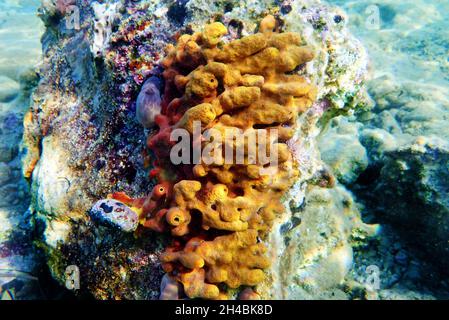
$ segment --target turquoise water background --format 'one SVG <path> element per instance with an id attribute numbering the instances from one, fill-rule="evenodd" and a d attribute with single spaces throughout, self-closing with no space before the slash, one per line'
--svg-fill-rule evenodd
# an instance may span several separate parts
<path id="1" fill-rule="evenodd" d="M 409 80 L 428 83 L 449 88 L 449 1 L 445 0 L 426 1 L 422 0 L 404 0 L 400 1 L 384 0 L 357 0 L 353 1 L 337 0 L 329 0 L 328 2 L 344 9 L 348 15 L 347 19 L 351 30 L 364 44 L 369 52 L 372 64 L 372 74 L 373 78 L 388 74 L 394 76 L 398 81 Z M 43 24 L 36 15 L 37 9 L 41 2 L 37 0 L 1 0 L 0 5 L 0 70 L 0 92 L 10 91 L 19 88 L 15 82 L 22 71 L 33 66 L 40 60 L 40 36 L 44 29 Z M 376 27 L 376 16 L 377 12 L 380 19 Z"/>
<path id="2" fill-rule="evenodd" d="M 364 43 L 370 55 L 373 79 L 387 74 L 394 76 L 397 81 L 413 81 L 432 84 L 449 89 L 449 0 L 435 0 L 431 1 L 417 0 L 413 1 L 403 0 L 399 1 L 389 0 L 356 0 L 352 1 L 340 0 L 329 0 L 328 3 L 341 7 L 347 14 L 346 19 L 352 31 Z M 24 70 L 36 64 L 40 57 L 40 36 L 44 29 L 43 24 L 36 15 L 40 0 L 1 0 L 0 8 L 0 91 L 10 90 L 18 85 L 10 81 L 17 81 L 18 75 Z"/>
<path id="3" fill-rule="evenodd" d="M 378 77 L 389 72 L 400 80 L 406 79 L 421 82 L 426 82 L 447 87 L 449 83 L 449 1 L 443 0 L 424 1 L 420 0 L 403 0 L 399 1 L 383 0 L 376 1 L 368 0 L 347 1 L 343 0 L 333 0 L 327 1 L 342 8 L 348 13 L 350 29 L 364 44 L 368 50 L 372 62 L 373 76 Z M 381 20 L 378 28 L 373 28 L 370 19 L 374 14 L 377 9 Z"/>

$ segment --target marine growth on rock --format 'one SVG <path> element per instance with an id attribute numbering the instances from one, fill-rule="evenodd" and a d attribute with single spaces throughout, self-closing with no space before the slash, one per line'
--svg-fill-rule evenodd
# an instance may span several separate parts
<path id="1" fill-rule="evenodd" d="M 28 1 L 0 1 L 0 141 L 0 270 L 0 299 L 66 298 L 130 300 L 173 299 L 284 299 L 288 300 L 361 299 L 448 299 L 447 266 L 449 262 L 449 100 L 447 96 L 447 20 L 442 13 L 449 11 L 449 1 L 393 1 L 282 0 L 211 1 L 197 0 L 56 0 Z M 366 225 L 361 217 L 380 224 Z"/>
<path id="2" fill-rule="evenodd" d="M 220 299 L 228 297 L 229 289 L 253 287 L 265 280 L 265 271 L 271 265 L 263 239 L 269 231 L 276 216 L 285 210 L 281 201 L 284 194 L 301 174 L 286 143 L 295 133 L 297 116 L 308 109 L 316 98 L 316 88 L 294 72 L 297 68 L 313 59 L 313 51 L 302 44 L 301 35 L 291 32 L 281 32 L 274 17 L 268 16 L 260 22 L 259 32 L 227 43 L 221 41 L 227 30 L 223 24 L 215 22 L 205 26 L 202 32 L 180 35 L 176 44 L 167 46 L 166 58 L 162 62 L 165 87 L 160 114 L 153 118 L 160 130 L 148 137 L 147 145 L 156 158 L 151 175 L 159 181 L 148 197 L 143 199 L 132 199 L 121 193 L 113 194 L 114 198 L 136 208 L 142 225 L 158 232 L 171 232 L 173 243 L 160 258 L 166 272 L 183 286 L 184 293 L 190 298 Z M 201 123 L 202 141 L 191 141 L 190 148 L 194 148 L 195 143 L 205 144 L 205 129 L 214 129 L 222 135 L 222 150 L 228 148 L 235 151 L 244 144 L 243 162 L 230 164 L 220 161 L 209 164 L 203 162 L 174 165 L 170 158 L 170 149 L 178 142 L 171 139 L 171 133 L 176 129 L 182 128 L 193 134 L 195 121 Z M 250 159 L 250 147 L 268 147 L 269 139 L 259 139 L 256 146 L 250 146 L 248 140 L 228 137 L 226 131 L 270 133 L 276 129 L 278 140 L 271 146 L 277 149 L 278 161 L 274 169 L 260 158 Z M 143 94 L 148 90 L 144 86 L 154 86 L 151 80 L 144 85 Z M 241 296 L 257 296 L 256 292 L 247 295 L 249 289 Z M 138 104 L 142 104 L 143 98 L 139 95 Z"/>

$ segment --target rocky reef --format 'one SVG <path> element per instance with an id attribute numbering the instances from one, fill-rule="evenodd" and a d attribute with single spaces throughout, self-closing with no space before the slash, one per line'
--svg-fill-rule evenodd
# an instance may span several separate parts
<path id="1" fill-rule="evenodd" d="M 70 14 L 49 1 L 42 4 L 41 13 L 47 28 L 43 38 L 44 62 L 39 72 L 41 78 L 25 121 L 23 171 L 31 183 L 32 200 L 31 207 L 40 235 L 38 245 L 46 254 L 49 267 L 54 277 L 64 284 L 66 266 L 78 265 L 81 278 L 81 290 L 99 298 L 126 298 L 145 299 L 158 297 L 162 273 L 161 259 L 167 272 L 174 269 L 173 262 L 180 261 L 184 268 L 204 264 L 209 272 L 205 282 L 225 282 L 231 289 L 247 284 L 263 298 L 313 298 L 341 285 L 352 261 L 351 247 L 353 232 L 367 234 L 372 230 L 361 222 L 357 208 L 348 209 L 341 191 L 330 192 L 327 196 L 337 198 L 315 208 L 306 204 L 316 188 L 333 188 L 333 179 L 320 159 L 315 140 L 319 130 L 318 121 L 363 105 L 367 101 L 362 88 L 367 66 L 366 53 L 361 45 L 335 17 L 344 14 L 315 0 L 276 4 L 266 0 L 249 5 L 236 2 L 213 2 L 208 10 L 199 2 L 75 2 L 80 14 L 78 28 L 67 28 L 66 19 Z M 197 119 L 206 124 L 218 117 L 217 127 L 273 126 L 281 129 L 281 157 L 296 173 L 285 183 L 273 184 L 273 195 L 261 189 L 259 195 L 246 192 L 240 169 L 199 165 L 192 169 L 198 181 L 166 185 L 167 167 L 162 160 L 168 148 L 163 144 L 167 122 L 157 115 L 157 94 L 161 84 L 145 80 L 161 76 L 165 79 L 161 113 L 171 117 L 170 126 L 177 122 L 189 131 L 192 120 Z M 231 259 L 214 272 L 205 246 L 202 264 L 186 255 L 161 253 L 171 243 L 170 234 L 162 236 L 152 231 L 170 230 L 176 236 L 184 235 L 193 221 L 192 210 L 203 212 L 203 227 L 235 231 L 237 248 L 252 248 L 261 269 L 242 278 L 244 268 Z M 180 280 L 187 296 L 217 298 L 217 289 L 208 292 L 188 285 L 192 274 L 183 272 Z M 201 205 L 214 205 L 209 200 L 188 202 L 201 196 L 194 194 L 203 188 L 212 195 L 224 192 L 224 199 L 215 199 L 217 209 L 203 211 Z M 131 206 L 128 214 L 103 201 L 92 216 L 91 206 L 108 195 Z M 133 235 L 125 232 L 135 229 L 129 223 L 111 227 L 110 219 L 132 219 L 133 210 L 138 213 L 140 223 L 148 228 L 138 228 Z M 236 209 L 247 208 L 235 215 L 212 218 L 223 203 Z M 339 219 L 333 221 L 326 216 L 315 217 L 307 210 L 322 210 L 328 205 Z M 301 230 L 315 229 L 315 222 L 329 230 L 322 240 L 315 234 L 305 235 Z M 160 199 L 168 193 L 174 194 L 175 207 L 161 206 Z M 319 269 L 334 266 L 340 271 L 320 280 Z M 237 186 L 243 187 L 245 196 L 253 194 L 255 207 L 243 197 L 239 199 Z M 259 180 L 253 166 L 247 166 L 248 183 Z M 209 246 L 219 245 L 222 236 L 210 234 Z M 302 266 L 305 272 L 298 273 L 281 256 Z M 205 175 L 216 177 L 223 184 L 206 184 Z M 225 114 L 234 108 L 243 108 L 235 119 Z M 265 251 L 271 256 L 273 266 L 261 262 Z M 292 246 L 296 237 L 308 239 L 303 246 Z M 178 181 L 187 178 L 185 169 L 178 168 Z M 258 23 L 270 13 L 272 18 L 257 30 Z M 214 49 L 222 36 L 226 49 Z M 185 101 L 180 104 L 179 93 L 185 86 Z M 165 53 L 165 47 L 176 41 L 178 46 Z M 253 213 L 266 206 L 266 213 L 259 217 Z M 256 245 L 257 229 L 265 242 Z M 151 126 L 153 120 L 160 128 L 156 136 Z M 193 248 L 198 235 L 184 245 Z M 282 285 L 293 275 L 295 285 Z M 145 145 L 147 133 L 157 138 L 148 140 L 148 150 Z M 224 269 L 236 279 L 223 278 Z M 228 88 L 218 96 L 216 89 L 223 86 Z M 284 113 L 281 106 L 286 103 L 290 110 Z M 195 278 L 206 276 L 201 268 Z M 244 109 L 260 98 L 261 103 Z M 249 223 L 255 231 L 244 231 Z M 300 278 L 309 273 L 306 284 Z M 269 63 L 280 58 L 279 65 Z M 96 218 L 107 212 L 104 220 Z M 278 86 L 281 80 L 289 85 Z M 201 61 L 207 56 L 208 65 Z M 279 70 L 279 75 L 268 70 Z M 132 199 L 145 199 L 144 203 Z"/>
<path id="2" fill-rule="evenodd" d="M 445 94 L 448 84 L 446 54 L 441 54 L 448 46 L 445 28 L 441 28 L 446 19 L 440 14 L 449 8 L 446 2 L 403 1 L 395 3 L 380 1 L 374 5 L 369 1 L 330 1 L 343 7 L 352 17 L 349 27 L 366 45 L 370 53 L 372 68 L 371 79 L 365 83 L 374 103 L 372 108 L 355 116 L 332 119 L 319 140 L 322 157 L 328 163 L 340 181 L 352 190 L 358 201 L 364 208 L 366 221 L 385 225 L 378 239 L 355 255 L 368 263 L 380 266 L 384 277 L 380 291 L 372 297 L 386 299 L 447 298 L 448 284 L 446 280 L 448 240 L 447 235 L 448 222 L 447 189 L 448 163 L 447 156 L 447 143 L 449 136 L 447 125 L 449 102 Z M 378 26 L 369 24 L 363 18 L 378 13 Z M 333 143 L 325 143 L 332 139 Z"/>
<path id="3" fill-rule="evenodd" d="M 3 289 L 16 288 L 17 298 L 35 298 L 30 292 L 45 268 L 62 288 L 66 283 L 68 267 L 77 266 L 80 287 L 72 292 L 79 298 L 116 299 L 426 299 L 447 297 L 444 278 L 448 246 L 448 134 L 446 125 L 449 106 L 444 87 L 447 62 L 438 54 L 444 46 L 444 39 L 427 40 L 426 25 L 406 35 L 422 42 L 428 49 L 413 54 L 413 63 L 433 57 L 432 74 L 438 76 L 438 82 L 428 76 L 421 82 L 409 80 L 411 65 L 398 58 L 391 71 L 380 66 L 387 52 L 403 52 L 408 42 L 396 41 L 395 26 L 410 26 L 410 21 L 394 14 L 404 6 L 379 1 L 381 31 L 365 30 L 362 16 L 370 1 L 269 0 L 255 1 L 142 0 L 138 1 L 43 0 L 38 14 L 46 28 L 42 36 L 42 61 L 35 72 L 25 72 L 19 77 L 8 68 L 0 67 L 1 133 L 0 149 L 0 279 L 7 277 Z M 215 141 L 214 147 L 236 151 L 239 146 L 249 147 L 247 141 L 226 137 L 227 130 L 266 134 L 255 146 L 275 146 L 279 157 L 275 170 L 259 158 L 251 159 L 248 147 L 239 165 L 226 163 L 221 154 L 209 150 L 209 160 L 190 164 L 195 148 Z M 189 137 L 188 145 L 177 149 L 190 155 L 174 164 L 170 156 L 177 142 Z M 276 142 L 266 138 L 272 131 L 280 134 Z M 353 34 L 363 39 L 370 52 L 371 64 L 364 46 Z M 184 130 L 176 142 L 170 137 L 180 129 Z M 379 276 L 373 288 L 373 272 Z M 435 24 L 442 23 L 434 11 Z M 342 6 L 349 14 L 328 2 Z"/>

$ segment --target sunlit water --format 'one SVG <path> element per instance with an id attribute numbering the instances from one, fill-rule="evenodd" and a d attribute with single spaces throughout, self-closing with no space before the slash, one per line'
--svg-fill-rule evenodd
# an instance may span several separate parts
<path id="1" fill-rule="evenodd" d="M 399 80 L 411 80 L 449 87 L 449 21 L 448 17 L 449 5 L 449 0 L 403 0 L 399 1 L 389 0 L 357 0 L 353 1 L 339 0 L 329 0 L 328 2 L 341 7 L 348 13 L 349 26 L 353 33 L 364 43 L 368 50 L 371 58 L 374 78 L 389 73 Z"/>

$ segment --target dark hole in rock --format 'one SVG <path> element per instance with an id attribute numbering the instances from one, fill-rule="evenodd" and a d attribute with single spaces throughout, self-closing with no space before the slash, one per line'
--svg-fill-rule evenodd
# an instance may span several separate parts
<path id="1" fill-rule="evenodd" d="M 243 23 L 241 21 L 234 19 L 229 22 L 229 28 L 234 30 L 239 37 L 240 37 L 244 26 L 243 27 Z"/>
<path id="2" fill-rule="evenodd" d="M 276 127 L 280 125 L 280 123 L 276 122 L 269 124 L 257 124 L 253 125 L 253 128 L 257 130 L 258 129 L 265 129 L 273 127 Z"/>
<path id="3" fill-rule="evenodd" d="M 369 165 L 367 169 L 360 174 L 356 181 L 356 184 L 362 185 L 364 186 L 369 185 L 373 183 L 378 179 L 380 175 L 381 167 L 377 165 Z"/>
<path id="4" fill-rule="evenodd" d="M 134 180 L 137 174 L 137 170 L 134 167 L 130 166 L 126 168 L 125 177 L 128 183 L 132 183 Z"/>
<path id="5" fill-rule="evenodd" d="M 281 226 L 280 231 L 283 234 L 287 233 L 292 227 L 292 226 L 291 222 L 287 222 Z"/>
<path id="6" fill-rule="evenodd" d="M 304 63 L 305 64 L 301 64 L 297 66 L 294 70 L 286 72 L 286 74 L 291 75 L 297 74 L 299 72 L 305 68 L 306 64 Z"/>
<path id="7" fill-rule="evenodd" d="M 302 222 L 301 218 L 295 217 L 294 216 L 291 220 L 292 225 L 292 229 L 296 227 L 301 224 L 301 220 Z"/>
<path id="8" fill-rule="evenodd" d="M 281 8 L 281 13 L 284 15 L 290 13 L 292 10 L 292 6 L 288 4 L 284 5 L 282 5 Z"/>
<path id="9" fill-rule="evenodd" d="M 106 203 L 102 203 L 100 206 L 101 209 L 106 213 L 111 213 L 113 211 L 113 207 L 112 206 L 108 206 Z"/>
<path id="10" fill-rule="evenodd" d="M 168 18 L 174 23 L 180 25 L 182 25 L 186 16 L 187 12 L 186 7 L 188 0 L 176 0 L 173 5 L 171 5 L 167 13 Z"/>
<path id="11" fill-rule="evenodd" d="M 284 238 L 284 243 L 286 247 L 289 246 L 290 242 L 291 242 L 291 238 L 287 236 L 287 237 Z"/>
<path id="12" fill-rule="evenodd" d="M 226 13 L 232 11 L 233 7 L 233 4 L 229 2 L 225 4 L 224 8 L 224 12 Z"/>
<path id="13" fill-rule="evenodd" d="M 196 209 L 192 209 L 194 210 L 190 210 L 191 220 L 191 224 L 190 222 L 189 227 L 191 234 L 198 234 L 202 233 L 203 229 L 202 228 L 202 220 L 203 220 L 202 216 L 203 216 L 201 211 Z"/>
<path id="14" fill-rule="evenodd" d="M 243 188 L 237 187 L 232 189 L 234 195 L 235 194 L 236 197 L 240 196 L 244 196 L 244 192 Z"/>
<path id="15" fill-rule="evenodd" d="M 97 169 L 95 170 L 99 170 L 101 169 L 105 166 L 106 162 L 104 160 L 98 159 L 97 161 L 96 159 L 94 166 Z"/>
<path id="16" fill-rule="evenodd" d="M 342 21 L 343 21 L 343 17 L 339 15 L 335 15 L 337 16 L 334 16 L 334 22 L 338 24 L 339 23 Z"/>

